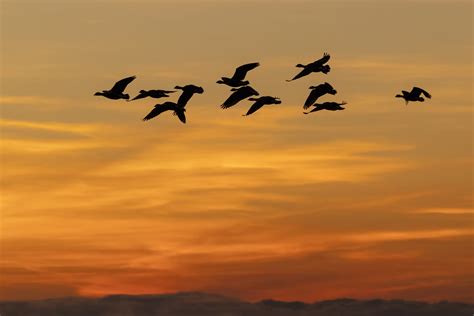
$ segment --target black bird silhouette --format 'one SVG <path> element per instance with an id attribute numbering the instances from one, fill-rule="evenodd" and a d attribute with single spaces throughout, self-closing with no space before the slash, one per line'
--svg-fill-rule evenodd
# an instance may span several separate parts
<path id="1" fill-rule="evenodd" d="M 330 54 L 324 53 L 323 57 L 316 61 L 312 63 L 305 65 L 301 64 L 297 64 L 296 67 L 303 68 L 305 68 L 293 78 L 289 80 L 285 80 L 288 82 L 295 80 L 308 75 L 313 72 L 322 72 L 326 74 L 330 72 L 330 66 L 328 65 L 323 65 L 328 62 L 330 58 Z"/>
<path id="2" fill-rule="evenodd" d="M 173 115 L 177 115 L 180 120 L 182 123 L 186 123 L 185 108 L 180 106 L 173 102 L 168 102 L 170 101 L 160 104 L 156 104 L 151 112 L 143 118 L 143 121 L 147 121 L 153 118 L 166 111 L 173 111 Z"/>
<path id="3" fill-rule="evenodd" d="M 222 109 L 226 109 L 235 105 L 242 100 L 252 96 L 258 96 L 259 94 L 256 90 L 249 86 L 242 86 L 244 87 L 230 89 L 232 90 L 230 91 L 234 91 L 224 102 L 221 106 Z"/>
<path id="4" fill-rule="evenodd" d="M 242 116 L 247 116 L 255 112 L 265 105 L 282 104 L 281 100 L 277 97 L 265 96 L 261 96 L 263 97 L 255 98 L 250 98 L 247 100 L 254 101 L 255 101 L 246 114 Z"/>
<path id="5" fill-rule="evenodd" d="M 312 90 L 308 96 L 304 104 L 303 109 L 307 109 L 316 102 L 318 98 L 326 94 L 329 94 L 334 95 L 338 92 L 328 83 L 326 82 L 317 86 L 311 86 L 308 88 Z"/>
<path id="6" fill-rule="evenodd" d="M 159 99 L 157 98 L 164 98 L 169 97 L 169 94 L 177 91 L 159 90 L 140 90 L 139 94 L 135 97 L 132 99 L 128 101 L 131 101 L 141 99 L 148 97 Z"/>
<path id="7" fill-rule="evenodd" d="M 132 82 L 136 77 L 137 76 L 130 76 L 132 77 L 128 77 L 116 82 L 113 87 L 109 90 L 104 90 L 101 92 L 97 92 L 93 95 L 98 96 L 103 96 L 107 98 L 116 100 L 119 99 L 124 99 L 128 100 L 129 99 L 129 95 L 123 93 L 128 84 Z"/>
<path id="8" fill-rule="evenodd" d="M 237 68 L 236 69 L 234 74 L 232 78 L 222 77 L 220 81 L 219 79 L 217 82 L 219 84 L 225 84 L 231 87 L 237 87 L 244 86 L 249 84 L 249 81 L 243 81 L 248 71 L 249 71 L 261 65 L 257 62 L 253 63 L 250 63 L 242 65 Z"/>
<path id="9" fill-rule="evenodd" d="M 205 90 L 201 87 L 197 86 L 190 84 L 192 85 L 180 86 L 175 86 L 175 89 L 179 89 L 183 91 L 179 98 L 177 102 L 178 105 L 184 108 L 185 107 L 187 103 L 194 94 L 202 94 Z"/>
<path id="10" fill-rule="evenodd" d="M 402 94 L 397 94 L 396 97 L 403 98 L 405 101 L 406 105 L 407 105 L 409 101 L 418 101 L 423 102 L 425 99 L 421 96 L 422 94 L 427 98 L 431 99 L 431 95 L 426 91 L 418 87 L 413 87 L 411 91 L 410 92 L 403 90 L 402 89 Z"/>
<path id="11" fill-rule="evenodd" d="M 342 110 L 346 109 L 341 106 L 346 104 L 348 104 L 347 103 L 343 101 L 342 103 L 334 102 L 326 102 L 319 104 L 317 103 L 313 105 L 315 106 L 311 111 L 302 113 L 307 114 L 314 112 L 322 110 L 336 111 L 341 110 Z"/>

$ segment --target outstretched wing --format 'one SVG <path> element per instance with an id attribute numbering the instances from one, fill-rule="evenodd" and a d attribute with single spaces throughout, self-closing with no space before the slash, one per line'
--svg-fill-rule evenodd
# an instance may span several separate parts
<path id="1" fill-rule="evenodd" d="M 259 95 L 258 92 L 249 86 L 245 86 L 235 90 L 221 106 L 222 109 L 226 109 L 235 105 L 239 102 L 251 96 L 255 95 Z"/>
<path id="2" fill-rule="evenodd" d="M 250 108 L 246 114 L 243 116 L 247 116 L 255 112 L 261 108 L 262 106 L 263 108 L 264 102 L 260 99 L 256 101 L 255 102 Z"/>
<path id="3" fill-rule="evenodd" d="M 185 113 L 183 109 L 178 109 L 175 111 L 175 115 L 177 115 L 181 122 L 185 124 L 186 122 L 186 118 Z"/>
<path id="4" fill-rule="evenodd" d="M 260 64 L 257 62 L 253 63 L 250 63 L 242 65 L 237 68 L 236 69 L 232 79 L 240 81 L 244 79 L 248 71 L 249 71 L 259 66 Z"/>
<path id="5" fill-rule="evenodd" d="M 310 67 L 307 67 L 305 68 L 299 73 L 294 77 L 292 79 L 288 80 L 285 81 L 289 82 L 295 80 L 308 75 L 312 72 L 309 68 Z"/>
<path id="6" fill-rule="evenodd" d="M 321 67 L 322 66 L 330 60 L 330 55 L 328 53 L 324 53 L 323 57 L 313 63 L 313 65 Z"/>
<path id="7" fill-rule="evenodd" d="M 409 93 L 418 95 L 423 94 L 425 97 L 430 98 L 431 98 L 431 95 L 426 91 L 425 90 L 418 87 L 413 87 L 412 91 Z"/>
<path id="8" fill-rule="evenodd" d="M 123 92 L 129 83 L 131 83 L 135 78 L 136 80 L 136 76 L 131 76 L 118 81 L 115 84 L 110 91 L 113 93 L 117 93 L 118 94 L 123 93 Z"/>
<path id="9" fill-rule="evenodd" d="M 168 110 L 174 110 L 176 107 L 177 106 L 173 104 L 170 102 L 166 102 L 168 103 L 159 104 L 155 105 L 154 109 L 146 116 L 143 119 L 143 121 L 147 121 L 151 119 Z"/>
<path id="10" fill-rule="evenodd" d="M 305 109 L 307 109 L 314 104 L 321 95 L 322 95 L 320 89 L 316 88 L 311 91 L 306 100 L 303 107 Z"/>
<path id="11" fill-rule="evenodd" d="M 148 92 L 144 90 L 141 90 L 139 94 L 137 96 L 130 100 L 131 101 L 144 98 L 148 97 Z"/>

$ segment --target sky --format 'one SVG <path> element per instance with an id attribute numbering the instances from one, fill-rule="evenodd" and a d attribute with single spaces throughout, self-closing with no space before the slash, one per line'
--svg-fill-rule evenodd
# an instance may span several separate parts
<path id="1" fill-rule="evenodd" d="M 365 298 L 397 298 L 428 301 L 449 300 L 474 302 L 472 95 L 472 2 L 447 0 L 236 1 L 106 1 L 1 0 L 0 143 L 1 165 L 0 300 L 16 300 L 71 296 L 98 296 L 120 293 L 134 294 L 197 291 L 217 293 L 253 301 L 265 298 L 312 301 L 342 297 Z M 171 89 L 176 85 L 194 84 L 204 87 L 204 94 L 194 96 L 188 104 L 186 126 L 168 112 L 146 123 L 141 120 L 159 100 L 146 99 L 129 103 L 92 96 L 95 92 L 110 88 L 116 80 L 132 75 L 138 76 L 126 89 L 132 96 L 142 89 Z M 230 76 L 238 65 L 257 61 L 262 64 L 247 75 L 253 86 L 263 95 L 280 96 L 283 104 L 265 107 L 249 117 L 242 117 L 251 104 L 248 100 L 224 111 L 219 106 L 229 95 L 228 87 L 214 83 L 222 76 Z M 309 86 L 329 81 L 339 93 L 320 100 L 348 102 L 345 111 L 302 114 Z M 313 74 L 290 83 L 284 81 L 298 73 L 294 65 L 319 59 L 325 51 L 331 54 L 330 74 Z M 432 93 L 432 100 L 406 105 L 394 95 L 417 85 Z"/>

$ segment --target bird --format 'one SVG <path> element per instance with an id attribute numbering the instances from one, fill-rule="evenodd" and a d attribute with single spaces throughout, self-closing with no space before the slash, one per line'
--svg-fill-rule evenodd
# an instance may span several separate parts
<path id="1" fill-rule="evenodd" d="M 407 106 L 409 101 L 418 101 L 422 102 L 425 100 L 421 95 L 425 96 L 427 98 L 431 99 L 431 94 L 430 94 L 426 91 L 418 87 L 413 87 L 411 91 L 409 92 L 402 90 L 402 94 L 397 94 L 395 97 L 403 98 L 405 101 L 405 103 Z"/>
<path id="2" fill-rule="evenodd" d="M 128 84 L 130 84 L 135 78 L 136 80 L 136 76 L 132 76 L 120 80 L 115 83 L 113 87 L 109 90 L 104 90 L 101 92 L 97 92 L 93 95 L 98 96 L 103 96 L 107 98 L 116 100 L 119 99 L 124 99 L 128 100 L 129 99 L 129 95 L 123 93 Z"/>
<path id="3" fill-rule="evenodd" d="M 293 78 L 289 80 L 285 80 L 288 82 L 295 80 L 308 75 L 313 72 L 322 72 L 326 74 L 330 72 L 330 66 L 328 65 L 323 65 L 325 64 L 329 61 L 330 57 L 329 53 L 324 53 L 323 57 L 316 61 L 308 64 L 306 65 L 301 64 L 297 64 L 296 67 L 303 68 L 305 68 Z"/>
<path id="4" fill-rule="evenodd" d="M 247 100 L 254 101 L 255 101 L 246 114 L 242 116 L 247 116 L 255 112 L 265 105 L 282 104 L 281 100 L 277 97 L 267 96 L 261 96 L 263 97 L 255 98 L 250 98 Z"/>
<path id="5" fill-rule="evenodd" d="M 140 99 L 148 97 L 154 98 L 159 99 L 157 98 L 162 98 L 169 97 L 169 94 L 177 91 L 159 90 L 140 90 L 139 94 L 135 97 L 132 99 L 127 101 L 131 101 Z"/>
<path id="6" fill-rule="evenodd" d="M 237 87 L 244 86 L 249 84 L 248 80 L 244 81 L 247 72 L 259 66 L 261 64 L 257 62 L 253 62 L 255 63 L 250 63 L 242 65 L 236 68 L 235 72 L 232 77 L 233 78 L 222 77 L 220 81 L 219 79 L 217 82 L 219 84 L 225 84 L 231 87 Z"/>
<path id="7" fill-rule="evenodd" d="M 173 102 L 168 101 L 161 104 L 156 104 L 151 112 L 144 117 L 142 121 L 147 121 L 153 118 L 166 111 L 173 111 L 173 115 L 177 115 L 179 119 L 182 123 L 186 123 L 185 108 L 180 106 L 177 104 Z"/>
<path id="8" fill-rule="evenodd" d="M 326 94 L 329 94 L 334 95 L 338 92 L 328 83 L 326 82 L 317 86 L 311 86 L 308 88 L 312 90 L 311 91 L 306 100 L 303 107 L 305 109 L 307 109 L 316 102 L 318 98 Z"/>
<path id="9" fill-rule="evenodd" d="M 227 98 L 221 106 L 222 109 L 226 109 L 231 107 L 235 105 L 242 100 L 243 100 L 252 96 L 259 96 L 259 93 L 254 89 L 250 86 L 242 86 L 244 87 L 236 88 L 232 88 L 233 93 Z"/>
<path id="10" fill-rule="evenodd" d="M 318 111 L 322 110 L 337 111 L 346 109 L 341 106 L 347 104 L 344 100 L 342 103 L 335 102 L 331 102 L 317 103 L 314 104 L 314 108 L 311 111 L 302 113 L 307 114 Z"/>
<path id="11" fill-rule="evenodd" d="M 175 86 L 175 89 L 179 89 L 183 91 L 179 98 L 177 102 L 178 105 L 184 108 L 185 107 L 187 103 L 194 94 L 201 94 L 205 91 L 202 87 L 190 84 L 191 85 L 181 86 Z"/>

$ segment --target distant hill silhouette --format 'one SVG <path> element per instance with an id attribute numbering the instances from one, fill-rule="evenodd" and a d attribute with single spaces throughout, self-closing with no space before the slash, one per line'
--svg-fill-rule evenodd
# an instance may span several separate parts
<path id="1" fill-rule="evenodd" d="M 114 295 L 101 298 L 90 298 L 74 297 L 33 301 L 11 302 L 0 302 L 0 314 L 8 316 L 107 316 L 151 316 L 155 315 L 178 316 L 204 316 L 215 315 L 238 316 L 284 316 L 334 316 L 338 315 L 351 316 L 401 316 L 445 316 L 449 315 L 464 316 L 473 316 L 474 304 L 448 302 L 430 303 L 399 300 L 365 300 L 341 299 L 317 302 L 312 304 L 300 302 L 285 302 L 273 300 L 265 300 L 255 303 L 250 303 L 219 295 L 195 292 L 182 293 L 157 295 Z"/>

